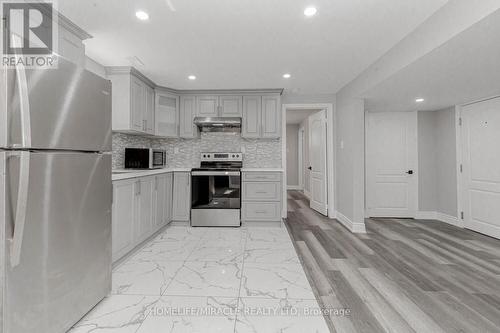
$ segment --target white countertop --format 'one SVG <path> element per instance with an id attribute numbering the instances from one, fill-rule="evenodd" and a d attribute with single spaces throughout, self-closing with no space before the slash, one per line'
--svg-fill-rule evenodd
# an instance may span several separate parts
<path id="1" fill-rule="evenodd" d="M 164 169 L 143 170 L 123 169 L 113 170 L 112 177 L 112 181 L 122 180 L 127 179 L 142 177 L 160 174 L 174 172 L 190 172 L 192 168 L 162 168 Z"/>
<path id="2" fill-rule="evenodd" d="M 192 168 L 162 168 L 164 169 L 143 170 L 125 169 L 121 169 L 113 170 L 112 181 L 128 179 L 149 176 L 165 173 L 174 172 L 190 172 Z M 284 170 L 280 168 L 242 168 L 241 171 L 244 172 L 283 172 Z"/>
<path id="3" fill-rule="evenodd" d="M 284 170 L 280 168 L 242 168 L 241 171 L 244 172 L 283 172 Z"/>

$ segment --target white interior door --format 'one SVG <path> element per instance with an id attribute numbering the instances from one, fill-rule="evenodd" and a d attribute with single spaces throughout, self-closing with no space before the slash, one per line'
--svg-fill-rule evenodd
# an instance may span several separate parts
<path id="1" fill-rule="evenodd" d="M 310 207 L 315 210 L 324 215 L 327 215 L 327 166 L 326 162 L 327 150 L 327 137 L 326 116 L 326 112 L 323 110 L 314 114 L 309 117 L 309 138 L 310 178 Z"/>
<path id="2" fill-rule="evenodd" d="M 496 238 L 500 238 L 500 157 L 498 145 L 500 141 L 500 98 L 469 105 L 462 109 L 462 145 L 463 151 L 462 191 L 464 218 L 465 227 Z"/>
<path id="3" fill-rule="evenodd" d="M 367 212 L 370 217 L 414 217 L 417 209 L 418 187 L 416 172 L 418 160 L 417 143 L 417 121 L 416 112 L 386 112 L 382 113 L 368 113 L 366 117 L 366 173 L 367 177 L 366 186 Z"/>

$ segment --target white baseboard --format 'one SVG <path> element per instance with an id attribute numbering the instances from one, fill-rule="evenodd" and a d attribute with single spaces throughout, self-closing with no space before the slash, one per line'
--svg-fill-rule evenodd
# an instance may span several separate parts
<path id="1" fill-rule="evenodd" d="M 309 200 L 310 198 L 310 192 L 304 189 L 304 194 Z"/>
<path id="2" fill-rule="evenodd" d="M 355 223 L 338 211 L 336 211 L 336 216 L 337 220 L 349 230 L 354 233 L 366 233 L 366 230 L 364 222 L 362 223 Z"/>
<path id="3" fill-rule="evenodd" d="M 416 214 L 415 218 L 418 219 L 436 220 L 439 221 L 452 225 L 462 228 L 464 227 L 462 222 L 456 217 L 442 213 L 434 211 L 418 211 Z"/>
<path id="4" fill-rule="evenodd" d="M 287 190 L 302 190 L 302 187 L 299 185 L 287 185 Z"/>
<path id="5" fill-rule="evenodd" d="M 433 211 L 417 211 L 415 215 L 415 219 L 432 220 L 437 220 L 437 212 Z"/>

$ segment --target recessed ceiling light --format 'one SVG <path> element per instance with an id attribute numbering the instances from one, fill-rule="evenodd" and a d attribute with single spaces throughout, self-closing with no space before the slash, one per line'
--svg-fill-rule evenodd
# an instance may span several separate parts
<path id="1" fill-rule="evenodd" d="M 314 7 L 307 7 L 304 11 L 304 15 L 308 17 L 314 16 L 317 12 L 317 9 Z"/>
<path id="2" fill-rule="evenodd" d="M 188 78 L 190 80 L 196 80 L 196 76 L 194 75 L 189 75 Z"/>
<path id="3" fill-rule="evenodd" d="M 144 11 L 140 10 L 142 11 L 137 11 L 136 13 L 136 17 L 139 19 L 145 21 L 143 20 L 148 20 L 149 18 L 149 14 Z"/>
<path id="4" fill-rule="evenodd" d="M 420 103 L 424 102 L 424 99 L 422 98 L 417 98 L 415 101 L 415 102 Z"/>
<path id="5" fill-rule="evenodd" d="M 287 74 L 283 74 L 283 78 L 287 79 L 291 77 L 291 74 L 285 73 Z"/>

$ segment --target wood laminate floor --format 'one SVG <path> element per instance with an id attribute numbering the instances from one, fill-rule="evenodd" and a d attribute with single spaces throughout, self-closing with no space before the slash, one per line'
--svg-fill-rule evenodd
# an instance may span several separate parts
<path id="1" fill-rule="evenodd" d="M 500 241 L 474 232 L 436 221 L 403 219 L 367 219 L 366 224 L 367 234 L 352 234 L 335 220 L 331 220 L 309 209 L 309 202 L 301 192 L 291 190 L 288 194 L 288 218 L 285 222 L 310 282 L 320 304 L 325 307 L 350 309 L 350 316 L 329 315 L 327 321 L 331 332 L 500 332 Z"/>

